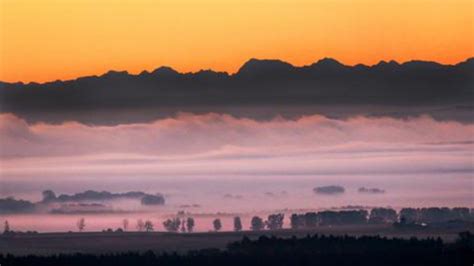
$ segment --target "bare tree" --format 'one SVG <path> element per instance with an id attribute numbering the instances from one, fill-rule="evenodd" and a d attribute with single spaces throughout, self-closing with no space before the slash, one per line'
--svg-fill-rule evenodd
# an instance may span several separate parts
<path id="1" fill-rule="evenodd" d="M 219 231 L 222 227 L 222 224 L 220 219 L 218 218 L 214 220 L 213 223 L 214 229 L 215 231 Z"/>
<path id="2" fill-rule="evenodd" d="M 150 232 L 154 230 L 154 226 L 153 224 L 150 220 L 146 220 L 144 224 L 144 228 L 146 232 Z"/>
<path id="3" fill-rule="evenodd" d="M 128 229 L 129 222 L 128 219 L 123 219 L 122 224 L 124 232 L 125 231 Z"/>
<path id="4" fill-rule="evenodd" d="M 4 225 L 4 231 L 3 233 L 5 234 L 10 232 L 10 228 L 8 220 L 5 220 Z"/>
<path id="5" fill-rule="evenodd" d="M 187 227 L 187 231 L 189 232 L 193 232 L 193 229 L 195 225 L 195 222 L 193 218 L 192 217 L 188 217 L 187 220 L 187 224 L 186 222 Z"/>
<path id="6" fill-rule="evenodd" d="M 239 216 L 235 216 L 237 217 L 234 217 L 234 231 L 236 231 L 237 232 L 242 230 L 242 225 L 241 218 Z"/>
<path id="7" fill-rule="evenodd" d="M 85 219 L 83 218 L 81 218 L 77 221 L 76 225 L 79 231 L 82 232 L 84 229 L 86 225 L 85 223 Z"/>
<path id="8" fill-rule="evenodd" d="M 145 224 L 142 219 L 138 219 L 140 220 L 137 220 L 137 223 L 136 227 L 138 231 L 143 231 L 145 227 Z"/>

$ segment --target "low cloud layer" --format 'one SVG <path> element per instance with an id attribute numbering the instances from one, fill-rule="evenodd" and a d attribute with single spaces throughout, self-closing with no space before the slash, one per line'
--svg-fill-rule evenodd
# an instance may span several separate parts
<path id="1" fill-rule="evenodd" d="M 140 176 L 151 175 L 155 176 L 204 175 L 212 177 L 222 175 L 284 175 L 398 173 L 441 173 L 446 172 L 473 173 L 474 125 L 455 122 L 440 122 L 428 117 L 408 119 L 355 117 L 347 120 L 337 120 L 318 115 L 307 116 L 296 120 L 279 118 L 268 121 L 236 118 L 225 114 L 210 114 L 202 115 L 184 114 L 148 123 L 111 126 L 90 126 L 74 122 L 69 122 L 57 125 L 40 123 L 30 124 L 12 114 L 1 114 L 0 119 L 0 156 L 1 160 L 0 175 L 4 179 L 20 176 L 65 176 L 69 175 Z"/>

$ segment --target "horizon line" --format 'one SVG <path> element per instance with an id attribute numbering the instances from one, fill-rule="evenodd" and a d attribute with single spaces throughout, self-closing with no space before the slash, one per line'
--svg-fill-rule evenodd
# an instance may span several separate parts
<path id="1" fill-rule="evenodd" d="M 252 61 L 262 61 L 283 63 L 295 68 L 303 68 L 312 66 L 325 61 L 333 61 L 345 67 L 354 67 L 359 66 L 371 68 L 383 64 L 390 64 L 403 65 L 408 63 L 417 62 L 429 63 L 444 66 L 456 66 L 458 65 L 474 59 L 474 54 L 458 62 L 449 64 L 431 60 L 413 59 L 401 62 L 393 59 L 391 60 L 380 60 L 376 63 L 372 64 L 356 63 L 358 64 L 346 64 L 332 57 L 323 57 L 311 63 L 302 65 L 296 65 L 278 58 L 260 58 L 252 57 L 247 60 L 234 72 L 220 71 L 209 68 L 202 68 L 197 71 L 180 72 L 173 67 L 168 65 L 162 65 L 157 67 L 150 71 L 146 70 L 146 69 L 139 72 L 130 72 L 127 70 L 121 70 L 111 69 L 100 74 L 96 74 L 80 76 L 68 79 L 52 79 L 48 81 L 41 82 L 33 81 L 12 81 L 14 82 L 0 80 L 0 83 L 7 84 L 36 85 L 43 85 L 58 82 L 69 82 L 84 78 L 102 77 L 110 73 L 121 73 L 133 76 L 138 76 L 146 73 L 150 74 L 160 69 L 168 69 L 181 75 L 196 74 L 209 71 L 211 72 L 224 74 L 230 76 L 237 75 L 245 65 Z"/>

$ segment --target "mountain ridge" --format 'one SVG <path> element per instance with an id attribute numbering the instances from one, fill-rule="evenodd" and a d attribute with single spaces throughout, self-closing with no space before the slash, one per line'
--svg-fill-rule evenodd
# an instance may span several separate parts
<path id="1" fill-rule="evenodd" d="M 79 120 L 83 122 L 105 123 L 111 121 L 145 121 L 181 112 L 226 112 L 231 114 L 260 117 L 256 110 L 265 107 L 264 116 L 269 117 L 288 113 L 292 116 L 318 112 L 331 116 L 345 117 L 359 114 L 363 115 L 370 114 L 389 115 L 397 117 L 425 114 L 441 119 L 453 119 L 457 121 L 474 121 L 472 108 L 457 108 L 474 105 L 474 57 L 454 65 L 444 65 L 427 61 L 416 60 L 400 63 L 393 61 L 383 61 L 371 66 L 362 65 L 348 66 L 330 58 L 324 58 L 310 65 L 298 67 L 279 60 L 250 59 L 234 74 L 209 70 L 201 70 L 197 72 L 180 73 L 170 67 L 160 67 L 150 72 L 144 71 L 139 74 L 130 74 L 125 71 L 109 71 L 99 76 L 82 77 L 72 80 L 43 83 L 0 83 L 0 112 L 16 114 L 30 121 L 48 121 L 59 122 L 67 120 Z M 419 108 L 416 112 L 405 110 Z"/>
<path id="2" fill-rule="evenodd" d="M 222 75 L 226 75 L 230 77 L 239 75 L 244 68 L 249 65 L 264 64 L 264 65 L 273 64 L 278 64 L 285 65 L 294 69 L 303 69 L 321 66 L 335 66 L 347 68 L 364 68 L 369 69 L 389 65 L 401 67 L 412 64 L 417 64 L 426 66 L 449 67 L 453 67 L 465 64 L 469 64 L 474 65 L 474 57 L 470 57 L 455 64 L 445 64 L 434 61 L 422 60 L 411 60 L 401 63 L 395 60 L 388 60 L 390 61 L 381 60 L 377 63 L 371 65 L 359 63 L 354 65 L 347 65 L 333 58 L 325 57 L 313 63 L 301 66 L 296 66 L 288 62 L 278 59 L 265 59 L 251 58 L 243 63 L 235 73 L 231 73 L 224 71 L 218 71 L 211 69 L 203 69 L 193 72 L 180 72 L 170 66 L 163 65 L 158 67 L 151 71 L 144 70 L 136 74 L 132 74 L 125 70 L 116 70 L 112 69 L 102 74 L 81 76 L 71 79 L 59 79 L 43 82 L 37 82 L 33 81 L 29 82 L 21 82 L 23 81 L 12 82 L 0 81 L 0 85 L 45 85 L 60 82 L 65 82 L 74 81 L 86 78 L 99 78 L 113 74 L 125 74 L 132 77 L 137 77 L 145 75 L 158 75 L 162 76 L 183 75 L 195 75 L 204 72 L 210 72 Z"/>

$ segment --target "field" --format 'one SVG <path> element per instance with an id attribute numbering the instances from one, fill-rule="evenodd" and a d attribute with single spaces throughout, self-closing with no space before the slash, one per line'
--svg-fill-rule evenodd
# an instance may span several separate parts
<path id="1" fill-rule="evenodd" d="M 371 235 L 379 235 L 388 237 L 409 238 L 414 236 L 419 238 L 440 237 L 447 242 L 455 241 L 459 232 L 468 230 L 472 232 L 474 228 L 452 229 L 427 228 L 423 229 L 397 229 L 389 225 L 362 225 L 360 226 L 344 226 L 320 227 L 309 230 L 294 230 L 286 229 L 275 231 L 265 231 L 255 232 L 251 231 L 233 232 L 182 233 L 152 232 L 132 232 L 114 233 L 94 232 L 19 234 L 12 236 L 0 236 L 0 252 L 4 254 L 10 253 L 19 255 L 34 254 L 43 254 L 73 253 L 78 252 L 99 254 L 132 251 L 143 251 L 152 250 L 156 252 L 181 252 L 209 248 L 224 248 L 228 243 L 240 240 L 245 236 L 254 239 L 264 234 L 268 236 L 289 237 L 295 236 L 302 237 L 308 234 L 341 235 L 347 234 L 352 236 Z"/>

